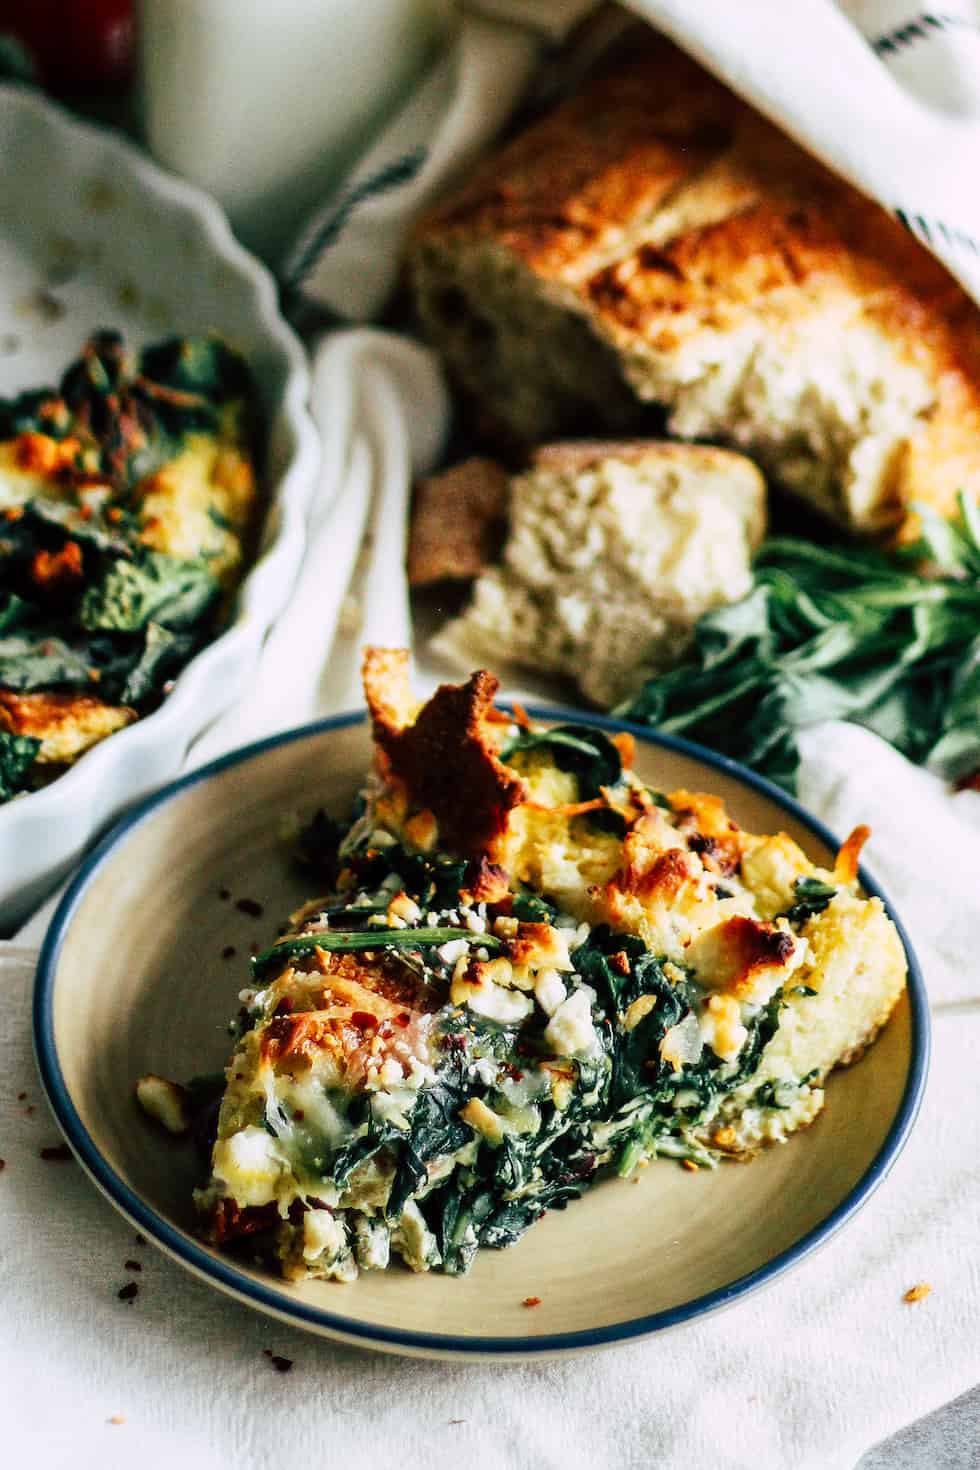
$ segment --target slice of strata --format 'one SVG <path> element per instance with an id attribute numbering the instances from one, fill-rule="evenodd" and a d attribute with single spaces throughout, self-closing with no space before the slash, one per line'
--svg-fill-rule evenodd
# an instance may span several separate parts
<path id="1" fill-rule="evenodd" d="M 833 870 L 817 869 L 787 835 L 755 836 L 740 830 L 717 797 L 684 790 L 661 794 L 633 772 L 633 740 L 581 725 L 541 728 L 492 707 L 496 681 L 484 672 L 416 707 L 409 690 L 407 653 L 371 649 L 364 670 L 378 756 L 360 816 L 344 829 L 322 819 L 307 834 L 331 889 L 294 914 L 289 931 L 257 959 L 218 1120 L 209 1183 L 196 1195 L 205 1230 L 222 1245 L 255 1234 L 270 1242 L 284 1274 L 349 1280 L 398 1256 L 414 1270 L 464 1271 L 479 1248 L 507 1246 L 548 1209 L 563 1207 L 604 1175 L 626 1174 L 659 1155 L 702 1168 L 792 1134 L 818 1115 L 829 1070 L 857 1055 L 886 1021 L 904 986 L 906 965 L 898 934 L 878 900 L 863 897 L 855 876 L 863 829 L 845 843 Z"/>
<path id="2" fill-rule="evenodd" d="M 655 673 L 673 665 L 689 643 L 697 620 L 709 610 L 742 597 L 751 587 L 751 560 L 766 527 L 765 480 L 745 457 L 712 447 L 651 441 L 569 442 L 540 447 L 527 471 L 511 481 L 509 528 L 501 565 L 487 569 L 476 581 L 468 608 L 439 632 L 434 649 L 467 669 L 481 659 L 507 660 L 541 671 L 572 677 L 586 696 L 601 706 L 615 705 Z"/>

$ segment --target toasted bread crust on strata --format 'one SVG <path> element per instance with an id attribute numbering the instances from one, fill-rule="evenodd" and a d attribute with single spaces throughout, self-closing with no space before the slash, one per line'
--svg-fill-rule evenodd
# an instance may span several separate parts
<path id="1" fill-rule="evenodd" d="M 486 671 L 475 672 L 463 686 L 442 685 L 413 720 L 409 678 L 409 658 L 406 651 L 370 648 L 365 651 L 363 670 L 365 692 L 371 716 L 375 742 L 394 776 L 403 783 L 414 803 L 434 814 L 441 844 L 466 855 L 493 857 L 496 841 L 504 834 L 509 811 L 528 797 L 525 783 L 498 760 L 485 726 L 500 681 Z"/>
<path id="2" fill-rule="evenodd" d="M 32 737 L 42 742 L 36 758 L 39 764 L 63 764 L 73 761 L 88 748 L 135 720 L 137 712 L 125 706 L 113 706 L 93 696 L 45 691 L 21 694 L 0 688 L 0 730 L 15 735 Z"/>

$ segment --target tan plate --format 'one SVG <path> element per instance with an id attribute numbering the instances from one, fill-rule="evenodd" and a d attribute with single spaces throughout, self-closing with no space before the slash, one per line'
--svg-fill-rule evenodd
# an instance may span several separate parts
<path id="1" fill-rule="evenodd" d="M 229 1049 L 226 1026 L 248 977 L 247 953 L 270 942 L 281 919 L 306 896 L 303 879 L 290 870 L 281 834 L 284 819 L 325 806 L 336 816 L 346 815 L 371 758 L 368 730 L 362 716 L 346 716 L 252 746 L 169 786 L 122 822 L 87 861 L 52 923 L 40 962 L 35 1001 L 35 1042 L 44 1085 L 68 1140 L 94 1181 L 137 1227 L 193 1271 L 250 1304 L 317 1332 L 380 1349 L 451 1356 L 527 1356 L 605 1344 L 667 1328 L 719 1306 L 772 1279 L 828 1237 L 862 1204 L 893 1162 L 913 1123 L 924 1083 L 928 1049 L 928 1014 L 921 977 L 908 942 L 910 990 L 866 1058 L 830 1079 L 826 1109 L 809 1130 L 752 1161 L 693 1174 L 664 1159 L 641 1172 L 638 1182 L 607 1180 L 564 1211 L 545 1216 L 513 1249 L 481 1252 L 468 1277 L 365 1272 L 354 1285 L 320 1282 L 291 1285 L 209 1248 L 195 1238 L 189 1201 L 198 1168 L 190 1146 L 166 1138 L 143 1117 L 133 1099 L 133 1081 L 147 1071 L 180 1078 L 223 1068 Z M 682 742 L 635 729 L 638 772 L 659 787 L 706 789 L 724 796 L 738 822 L 759 833 L 787 829 L 819 863 L 831 865 L 837 842 L 782 793 L 734 764 Z M 535 715 L 622 728 L 576 712 L 534 711 Z M 262 903 L 261 917 L 240 909 L 239 898 Z M 529 1295 L 542 1299 L 533 1310 L 521 1305 Z"/>

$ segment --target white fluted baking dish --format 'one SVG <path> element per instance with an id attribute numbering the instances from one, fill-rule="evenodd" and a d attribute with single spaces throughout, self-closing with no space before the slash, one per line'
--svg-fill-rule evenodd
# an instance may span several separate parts
<path id="1" fill-rule="evenodd" d="M 319 443 L 306 407 L 308 384 L 303 349 L 280 315 L 270 274 L 237 244 L 220 210 L 205 194 L 163 173 L 122 137 L 79 122 L 28 90 L 0 86 L 0 397 L 57 380 L 93 328 L 118 327 L 133 345 L 174 333 L 219 332 L 247 356 L 257 381 L 266 433 L 262 476 L 269 506 L 260 552 L 239 593 L 233 617 L 226 629 L 186 666 L 161 709 L 96 746 L 50 786 L 0 806 L 0 930 L 11 926 L 46 894 L 114 815 L 177 773 L 189 742 L 246 690 L 264 635 L 285 603 L 303 554 L 308 506 L 316 478 Z"/>

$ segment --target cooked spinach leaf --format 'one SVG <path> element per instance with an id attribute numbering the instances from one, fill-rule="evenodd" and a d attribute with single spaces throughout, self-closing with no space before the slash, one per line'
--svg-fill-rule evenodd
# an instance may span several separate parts
<path id="1" fill-rule="evenodd" d="M 799 877 L 793 885 L 797 901 L 787 910 L 785 916 L 792 924 L 801 924 L 814 915 L 823 912 L 839 890 L 834 886 L 812 877 Z"/>
<path id="2" fill-rule="evenodd" d="M 81 601 L 78 620 L 85 629 L 93 630 L 136 632 L 144 629 L 151 620 L 167 628 L 182 629 L 203 619 L 213 604 L 219 591 L 217 581 L 201 562 L 182 560 L 154 551 L 145 551 L 137 561 L 116 560 L 109 566 L 98 582 L 86 589 Z"/>
<path id="3" fill-rule="evenodd" d="M 622 777 L 622 761 L 616 746 L 602 731 L 586 726 L 569 724 L 542 731 L 523 731 L 505 744 L 500 753 L 500 759 L 507 763 L 517 754 L 539 748 L 548 748 L 558 768 L 577 776 L 580 800 L 588 800 L 600 796 L 602 787 L 614 787 Z"/>
<path id="4" fill-rule="evenodd" d="M 138 707 L 164 691 L 167 682 L 187 660 L 200 640 L 197 636 L 189 633 L 175 633 L 151 621 L 145 629 L 138 643 L 130 643 L 128 647 L 138 653 L 127 672 L 118 694 L 120 702 Z"/>
<path id="5" fill-rule="evenodd" d="M 943 776 L 955 778 L 980 766 L 980 514 L 964 495 L 958 521 L 949 522 L 918 505 L 924 534 L 916 546 L 892 555 L 847 546 L 830 548 L 791 538 L 769 538 L 755 561 L 753 590 L 739 602 L 706 615 L 697 625 L 693 654 L 675 669 L 652 680 L 617 712 L 670 733 L 687 735 L 751 765 L 790 790 L 795 789 L 799 731 L 827 719 L 852 720 L 874 730 L 914 761 L 927 762 Z"/>
<path id="6" fill-rule="evenodd" d="M 85 643 L 75 646 L 58 637 L 40 632 L 15 633 L 0 639 L 0 686 L 22 693 L 44 688 L 63 688 L 92 691 L 93 686 L 91 671 L 93 666 Z"/>
<path id="7" fill-rule="evenodd" d="M 6 801 L 25 789 L 41 743 L 33 737 L 19 736 L 0 731 L 0 801 Z"/>
<path id="8" fill-rule="evenodd" d="M 493 935 L 476 934 L 467 929 L 453 927 L 390 929 L 378 927 L 371 929 L 341 932 L 329 930 L 285 939 L 252 958 L 252 971 L 256 976 L 265 974 L 275 965 L 316 951 L 348 953 L 392 949 L 407 950 L 437 946 L 460 939 L 496 954 L 502 953 L 504 942 Z"/>

